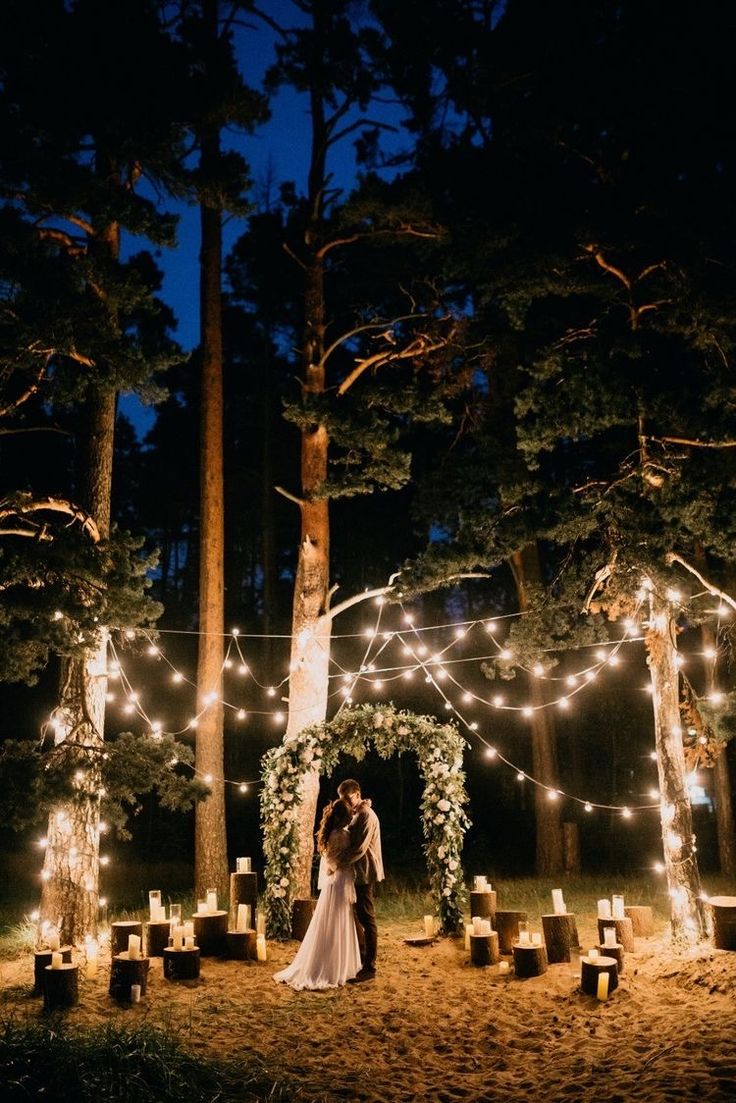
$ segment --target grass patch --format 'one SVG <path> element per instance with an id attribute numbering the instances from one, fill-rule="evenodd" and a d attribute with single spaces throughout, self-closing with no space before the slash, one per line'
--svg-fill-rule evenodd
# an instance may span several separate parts
<path id="1" fill-rule="evenodd" d="M 133 1099 L 138 1103 L 178 1103 L 187 1098 L 209 1103 L 237 1100 L 241 1103 L 283 1103 L 301 1098 L 290 1086 L 276 1083 L 261 1070 L 247 1071 L 241 1064 L 198 1060 L 175 1039 L 159 1030 L 146 1026 L 127 1029 L 109 1026 L 96 1030 L 79 1030 L 53 1024 L 23 1025 L 7 1022 L 0 1026 L 0 1075 L 3 1103 L 41 1099 L 52 1101 L 127 1101 Z"/>

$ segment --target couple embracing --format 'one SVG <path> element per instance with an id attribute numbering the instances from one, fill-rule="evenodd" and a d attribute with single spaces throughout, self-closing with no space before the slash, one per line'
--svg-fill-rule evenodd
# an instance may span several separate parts
<path id="1" fill-rule="evenodd" d="M 338 786 L 338 798 L 325 808 L 317 837 L 317 845 L 321 856 L 319 879 L 320 896 L 303 941 L 291 965 L 273 976 L 276 981 L 287 983 L 295 989 L 321 989 L 374 979 L 376 969 L 377 931 L 372 886 L 384 878 L 379 822 L 369 800 L 363 800 L 359 783 L 348 778 Z"/>

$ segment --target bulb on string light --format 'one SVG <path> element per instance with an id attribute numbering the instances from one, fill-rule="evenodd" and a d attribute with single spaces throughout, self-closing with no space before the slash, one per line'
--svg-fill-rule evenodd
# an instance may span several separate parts
<path id="1" fill-rule="evenodd" d="M 585 802 L 584 806 L 584 810 L 588 813 L 590 813 L 593 811 L 593 807 L 591 803 L 589 802 Z"/>
<path id="2" fill-rule="evenodd" d="M 516 777 L 517 781 L 523 782 L 525 780 L 525 776 L 526 776 L 522 771 L 518 771 Z"/>
<path id="3" fill-rule="evenodd" d="M 276 690 L 273 686 L 267 688 L 267 696 L 270 697 L 274 697 L 276 694 Z"/>
<path id="4" fill-rule="evenodd" d="M 477 731 L 478 727 L 478 723 L 474 721 L 469 724 L 469 728 L 474 731 Z"/>
<path id="5" fill-rule="evenodd" d="M 666 592 L 666 596 L 668 601 L 678 603 L 682 600 L 682 595 L 680 591 L 676 589 L 672 588 L 668 588 Z"/>
<path id="6" fill-rule="evenodd" d="M 600 662 L 605 662 L 607 655 L 606 651 L 602 649 L 598 649 L 595 653 L 595 658 Z"/>
<path id="7" fill-rule="evenodd" d="M 547 799 L 551 801 L 556 801 L 559 796 L 559 792 L 555 789 L 547 789 Z"/>
<path id="8" fill-rule="evenodd" d="M 504 700 L 503 696 L 499 695 L 495 695 L 492 700 L 493 707 L 499 708 L 503 706 Z"/>
<path id="9" fill-rule="evenodd" d="M 660 791 L 656 788 L 651 788 L 649 791 L 649 797 L 653 800 L 659 800 L 660 796 Z"/>
<path id="10" fill-rule="evenodd" d="M 585 671 L 585 677 L 586 681 L 590 682 L 596 680 L 597 676 L 597 672 L 592 670 Z"/>
<path id="11" fill-rule="evenodd" d="M 573 675 L 568 675 L 565 680 L 568 686 L 573 687 L 578 684 L 578 680 L 577 676 Z"/>
<path id="12" fill-rule="evenodd" d="M 405 645 L 402 648 L 402 654 L 407 657 L 411 657 L 412 653 L 411 648 Z"/>
<path id="13" fill-rule="evenodd" d="M 369 628 L 362 631 L 365 638 L 372 639 L 375 637 L 376 633 L 374 629 Z"/>
<path id="14" fill-rule="evenodd" d="M 428 652 L 428 648 L 424 644 L 420 644 L 417 648 L 417 654 L 421 656 L 426 656 Z"/>
<path id="15" fill-rule="evenodd" d="M 444 668 L 440 668 L 436 675 L 437 679 L 440 681 L 446 680 L 448 676 L 447 672 Z"/>
<path id="16" fill-rule="evenodd" d="M 103 866 L 109 865 L 110 861 L 110 857 L 107 855 L 102 855 L 99 859 L 99 864 Z"/>
<path id="17" fill-rule="evenodd" d="M 662 862 L 656 861 L 652 867 L 655 872 L 660 874 L 665 872 L 665 867 Z"/>
<path id="18" fill-rule="evenodd" d="M 657 752 L 656 750 L 650 752 L 649 756 L 651 760 L 656 761 L 658 757 Z"/>
<path id="19" fill-rule="evenodd" d="M 708 647 L 703 650 L 702 655 L 707 659 L 715 659 L 717 655 L 716 649 L 712 647 Z"/>
<path id="20" fill-rule="evenodd" d="M 490 634 L 494 634 L 497 630 L 497 625 L 495 621 L 489 621 L 485 623 L 485 630 Z"/>
<path id="21" fill-rule="evenodd" d="M 188 727 L 191 729 L 196 729 L 198 726 L 198 720 L 196 717 L 189 720 Z"/>
<path id="22" fill-rule="evenodd" d="M 403 672 L 402 677 L 406 680 L 412 679 L 414 675 L 414 671 L 412 670 L 407 670 Z"/>
<path id="23" fill-rule="evenodd" d="M 463 692 L 462 699 L 463 703 L 468 704 L 472 703 L 474 697 L 468 692 Z"/>
<path id="24" fill-rule="evenodd" d="M 432 683 L 432 679 L 431 675 L 427 674 L 424 679 L 425 683 L 430 684 Z"/>
<path id="25" fill-rule="evenodd" d="M 383 689 L 384 684 L 382 680 L 378 679 L 379 680 L 373 680 L 373 685 L 374 689 L 379 690 Z"/>
<path id="26" fill-rule="evenodd" d="M 719 618 L 727 618 L 731 615 L 731 611 L 729 607 L 723 603 L 719 605 L 717 610 L 717 614 Z"/>
<path id="27" fill-rule="evenodd" d="M 565 697 L 561 697 L 557 703 L 559 708 L 566 711 L 569 707 L 569 700 Z"/>
<path id="28" fill-rule="evenodd" d="M 240 664 L 238 668 L 238 673 L 242 676 L 246 676 L 249 672 L 249 667 L 245 664 Z"/>
<path id="29" fill-rule="evenodd" d="M 503 648 L 499 654 L 499 658 L 505 661 L 510 661 L 513 657 L 513 652 L 507 648 Z"/>
<path id="30" fill-rule="evenodd" d="M 406 625 L 411 626 L 414 624 L 414 617 L 409 614 L 404 614 L 403 620 Z"/>
<path id="31" fill-rule="evenodd" d="M 457 628 L 454 634 L 457 639 L 465 638 L 466 633 L 466 628 Z"/>
<path id="32" fill-rule="evenodd" d="M 224 660 L 223 667 L 226 669 L 232 669 L 233 665 L 233 660 L 228 658 Z"/>
<path id="33" fill-rule="evenodd" d="M 43 837 L 38 839 L 36 845 L 43 849 L 48 846 L 48 841 L 47 837 Z"/>
<path id="34" fill-rule="evenodd" d="M 716 690 L 707 695 L 711 703 L 717 705 L 722 703 L 724 698 L 723 692 Z"/>
<path id="35" fill-rule="evenodd" d="M 488 746 L 485 751 L 485 757 L 489 759 L 493 759 L 497 756 L 497 752 L 496 747 Z"/>
<path id="36" fill-rule="evenodd" d="M 243 721 L 247 718 L 247 712 L 243 709 L 239 709 L 236 715 L 238 720 Z"/>
<path id="37" fill-rule="evenodd" d="M 175 671 L 172 675 L 172 681 L 177 684 L 181 683 L 183 680 L 183 675 L 179 671 Z"/>
<path id="38" fill-rule="evenodd" d="M 524 706 L 522 709 L 522 715 L 526 718 L 531 718 L 534 714 L 534 709 L 530 706 Z"/>
<path id="39" fill-rule="evenodd" d="M 126 629 L 124 635 L 127 640 L 131 640 L 135 638 L 135 631 L 131 629 Z"/>
<path id="40" fill-rule="evenodd" d="M 114 702 L 115 698 L 115 694 L 112 692 L 108 692 L 105 696 L 106 702 L 110 703 Z"/>
<path id="41" fill-rule="evenodd" d="M 632 812 L 628 807 L 624 807 L 621 812 L 622 817 L 627 819 L 632 817 Z"/>
<path id="42" fill-rule="evenodd" d="M 383 596 L 379 596 L 374 599 L 376 605 L 381 606 L 385 605 L 385 599 Z"/>
<path id="43" fill-rule="evenodd" d="M 446 710 L 450 710 L 454 707 L 450 701 L 445 701 L 444 703 L 444 707 Z"/>
<path id="44" fill-rule="evenodd" d="M 285 714 L 280 711 L 273 714 L 273 718 L 275 723 L 280 724 L 284 722 L 285 718 Z"/>
<path id="45" fill-rule="evenodd" d="M 706 735 L 701 735 L 698 740 L 699 744 L 703 745 L 707 745 L 708 740 Z"/>
<path id="46" fill-rule="evenodd" d="M 55 610 L 53 617 L 54 620 L 57 621 L 61 620 L 63 617 L 63 613 L 59 610 Z"/>
<path id="47" fill-rule="evenodd" d="M 233 627 L 231 630 L 231 634 L 235 637 L 237 637 L 238 636 L 240 631 L 238 627 Z"/>
<path id="48" fill-rule="evenodd" d="M 147 648 L 147 652 L 150 656 L 154 657 L 159 655 L 159 648 L 152 644 Z"/>
<path id="49" fill-rule="evenodd" d="M 683 655 L 678 653 L 675 657 L 674 661 L 676 666 L 680 668 L 684 666 L 686 662 L 686 660 Z"/>
<path id="50" fill-rule="evenodd" d="M 47 881 L 51 878 L 51 872 L 45 869 L 41 871 L 40 876 L 42 880 Z"/>
<path id="51" fill-rule="evenodd" d="M 620 658 L 615 652 L 609 656 L 608 661 L 608 665 L 612 667 L 618 666 L 620 662 Z"/>
<path id="52" fill-rule="evenodd" d="M 538 662 L 533 665 L 532 672 L 536 677 L 542 677 L 545 672 L 545 667 L 540 663 Z"/>
<path id="53" fill-rule="evenodd" d="M 238 788 L 239 788 L 239 792 L 243 794 L 248 792 L 248 788 L 247 784 L 243 783 L 241 783 Z"/>
<path id="54" fill-rule="evenodd" d="M 207 784 L 211 784 L 213 781 L 213 776 L 209 773 L 205 773 L 203 776 L 203 781 Z"/>
<path id="55" fill-rule="evenodd" d="M 383 633 L 383 637 L 382 638 L 387 641 L 392 639 L 394 635 L 394 633 L 390 631 L 387 631 Z"/>

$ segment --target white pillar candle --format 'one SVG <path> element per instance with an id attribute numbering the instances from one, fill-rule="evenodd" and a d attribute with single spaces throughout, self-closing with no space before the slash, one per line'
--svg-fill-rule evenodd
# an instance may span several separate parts
<path id="1" fill-rule="evenodd" d="M 476 875 L 474 878 L 474 891 L 478 892 L 482 892 L 486 891 L 486 877 L 482 875 Z"/>
<path id="2" fill-rule="evenodd" d="M 182 913 L 182 909 L 181 904 L 171 904 L 169 911 L 170 915 L 169 916 L 172 927 L 181 925 Z"/>
<path id="3" fill-rule="evenodd" d="M 86 975 L 88 979 L 96 976 L 98 969 L 99 951 L 98 942 L 92 938 L 85 942 L 86 964 Z"/>
<path id="4" fill-rule="evenodd" d="M 267 961 L 267 949 L 265 935 L 257 935 L 256 945 L 257 951 L 257 961 Z"/>
<path id="5" fill-rule="evenodd" d="M 131 960 L 140 958 L 141 937 L 132 933 L 128 939 L 128 956 Z"/>
<path id="6" fill-rule="evenodd" d="M 184 927 L 180 925 L 172 927 L 172 941 L 173 949 L 180 950 L 184 947 Z"/>
<path id="7" fill-rule="evenodd" d="M 207 890 L 206 904 L 207 912 L 212 913 L 218 911 L 217 894 L 216 890 Z"/>
<path id="8" fill-rule="evenodd" d="M 474 924 L 470 923 L 465 925 L 465 942 L 464 947 L 467 952 L 470 948 L 470 936 L 474 934 Z"/>
<path id="9" fill-rule="evenodd" d="M 256 927 L 257 935 L 262 935 L 265 937 L 266 930 L 265 923 L 266 923 L 265 914 L 263 911 L 257 911 L 256 916 Z"/>
<path id="10" fill-rule="evenodd" d="M 240 857 L 236 859 L 236 871 L 239 873 L 247 873 L 252 871 L 251 864 L 251 857 Z"/>
<path id="11" fill-rule="evenodd" d="M 188 921 L 183 924 L 183 934 L 185 938 L 194 936 L 194 925 L 193 921 Z"/>
<path id="12" fill-rule="evenodd" d="M 602 972 L 598 974 L 597 989 L 597 998 L 602 1001 L 607 1001 L 609 989 L 609 972 Z"/>
<path id="13" fill-rule="evenodd" d="M 518 938 L 519 945 L 526 946 L 531 945 L 530 939 L 530 935 L 528 930 L 520 930 L 519 933 L 519 940 Z"/>
<path id="14" fill-rule="evenodd" d="M 552 891 L 553 909 L 555 914 L 566 914 L 566 908 L 563 896 L 563 893 L 561 889 L 553 889 Z"/>
<path id="15" fill-rule="evenodd" d="M 62 965 L 62 953 L 59 951 L 54 951 L 51 955 L 51 968 L 56 970 L 57 969 L 61 969 Z"/>
<path id="16" fill-rule="evenodd" d="M 207 914 L 208 909 L 206 900 L 199 900 L 197 903 L 197 915 L 202 915 Z"/>
<path id="17" fill-rule="evenodd" d="M 58 931 L 54 926 L 48 929 L 47 940 L 46 938 L 48 949 L 55 951 L 60 949 L 60 936 Z"/>
<path id="18" fill-rule="evenodd" d="M 141 998 L 141 984 L 132 984 L 130 989 L 131 997 L 131 1003 L 139 1003 Z"/>
<path id="19" fill-rule="evenodd" d="M 150 921 L 153 922 L 158 920 L 161 906 L 161 890 L 151 890 L 149 893 L 149 901 Z"/>
<path id="20" fill-rule="evenodd" d="M 167 918 L 165 905 L 162 905 L 158 910 L 158 914 L 157 919 L 161 922 L 165 922 Z"/>
<path id="21" fill-rule="evenodd" d="M 236 930 L 241 933 L 250 930 L 250 916 L 251 906 L 246 904 L 237 904 L 237 913 Z"/>
<path id="22" fill-rule="evenodd" d="M 537 946 L 541 946 L 541 932 L 534 932 L 531 937 L 533 945 Z"/>
<path id="23" fill-rule="evenodd" d="M 185 936 L 184 943 L 184 949 L 191 950 L 195 948 L 195 941 L 193 936 L 189 935 Z"/>
<path id="24" fill-rule="evenodd" d="M 472 916 L 473 934 L 476 935 L 481 935 L 483 930 L 483 922 L 482 917 L 476 916 Z"/>
<path id="25" fill-rule="evenodd" d="M 625 919 L 624 904 L 624 897 L 621 895 L 613 895 L 612 900 L 612 915 L 614 919 Z"/>
<path id="26" fill-rule="evenodd" d="M 504 975 L 509 973 L 509 962 L 505 961 L 501 961 L 499 964 L 499 974 Z"/>
<path id="27" fill-rule="evenodd" d="M 587 957 L 589 962 L 594 962 L 598 960 L 599 954 L 598 949 L 594 947 L 589 949 Z"/>
<path id="28" fill-rule="evenodd" d="M 598 902 L 598 918 L 604 919 L 611 918 L 611 902 L 607 899 L 600 899 Z"/>
<path id="29" fill-rule="evenodd" d="M 482 935 L 489 936 L 492 932 L 491 921 L 485 918 L 482 922 Z"/>
<path id="30" fill-rule="evenodd" d="M 615 927 L 604 927 L 603 936 L 604 934 L 603 945 L 606 947 L 615 948 L 617 944 L 617 937 Z"/>
<path id="31" fill-rule="evenodd" d="M 424 922 L 424 926 L 425 936 L 429 938 L 433 937 L 435 924 L 433 915 L 425 915 L 423 920 Z"/>

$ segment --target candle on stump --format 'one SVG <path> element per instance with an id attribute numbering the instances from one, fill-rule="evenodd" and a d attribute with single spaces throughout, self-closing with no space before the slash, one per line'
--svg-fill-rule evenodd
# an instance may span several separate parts
<path id="1" fill-rule="evenodd" d="M 603 931 L 603 943 L 604 947 L 616 947 L 617 943 L 616 927 L 606 926 Z"/>
<path id="2" fill-rule="evenodd" d="M 474 935 L 478 936 L 482 935 L 483 931 L 483 921 L 482 917 L 476 916 L 472 916 L 473 933 Z"/>
<path id="3" fill-rule="evenodd" d="M 612 900 L 612 915 L 614 919 L 625 919 L 624 903 L 624 899 L 623 895 L 613 895 Z"/>
<path id="4" fill-rule="evenodd" d="M 141 937 L 139 935 L 131 934 L 128 938 L 128 958 L 131 960 L 136 960 L 140 958 Z"/>
<path id="5" fill-rule="evenodd" d="M 474 934 L 474 924 L 470 923 L 465 925 L 465 945 L 464 947 L 466 951 L 470 951 L 470 936 Z"/>
<path id="6" fill-rule="evenodd" d="M 217 892 L 215 889 L 208 889 L 206 895 L 206 909 L 208 913 L 212 913 L 218 911 Z"/>
<path id="7" fill-rule="evenodd" d="M 183 924 L 183 933 L 184 937 L 194 937 L 194 925 L 193 921 L 188 921 Z"/>
<path id="8" fill-rule="evenodd" d="M 52 951 L 60 950 L 60 934 L 56 927 L 49 927 L 46 940 L 48 948 Z"/>
<path id="9" fill-rule="evenodd" d="M 563 896 L 563 891 L 560 889 L 553 889 L 552 891 L 553 909 L 555 914 L 559 915 L 566 914 L 567 912 Z"/>
<path id="10" fill-rule="evenodd" d="M 236 859 L 236 872 L 241 873 L 247 873 L 252 872 L 251 863 L 251 857 L 240 857 Z"/>
<path id="11" fill-rule="evenodd" d="M 184 927 L 181 925 L 177 925 L 172 928 L 172 943 L 173 949 L 178 950 L 183 949 L 184 943 Z"/>
<path id="12" fill-rule="evenodd" d="M 62 965 L 62 953 L 59 951 L 53 951 L 51 955 L 51 968 L 56 970 L 61 969 Z"/>
<path id="13" fill-rule="evenodd" d="M 256 927 L 257 935 L 263 935 L 265 938 L 265 913 L 261 910 L 256 911 Z"/>
<path id="14" fill-rule="evenodd" d="M 508 974 L 510 969 L 509 962 L 505 961 L 501 961 L 499 964 L 499 974 L 503 975 Z"/>
<path id="15" fill-rule="evenodd" d="M 86 963 L 86 977 L 89 978 L 96 976 L 98 970 L 99 952 L 98 942 L 94 939 L 89 938 L 85 943 Z"/>
<path id="16" fill-rule="evenodd" d="M 429 938 L 434 936 L 434 915 L 424 915 L 424 926 L 425 936 Z"/>
<path id="17" fill-rule="evenodd" d="M 487 919 L 482 919 L 482 926 L 481 935 L 485 936 L 489 936 L 492 932 L 491 922 Z"/>
<path id="18" fill-rule="evenodd" d="M 150 921 L 153 922 L 157 921 L 160 917 L 161 901 L 161 890 L 151 890 L 149 893 L 149 901 Z"/>
<path id="19" fill-rule="evenodd" d="M 193 935 L 189 935 L 184 937 L 184 949 L 191 950 L 195 948 L 195 941 Z"/>
<path id="20" fill-rule="evenodd" d="M 257 960 L 265 962 L 267 959 L 267 949 L 265 935 L 257 935 L 256 944 L 257 956 Z"/>
<path id="21" fill-rule="evenodd" d="M 588 952 L 587 958 L 589 962 L 593 962 L 597 960 L 599 956 L 598 948 L 591 947 Z"/>
<path id="22" fill-rule="evenodd" d="M 182 917 L 182 908 L 181 904 L 171 904 L 169 910 L 169 920 L 172 927 L 172 932 L 175 926 L 180 926 Z"/>
<path id="23" fill-rule="evenodd" d="M 541 946 L 541 932 L 535 932 L 531 934 L 532 945 Z"/>
<path id="24" fill-rule="evenodd" d="M 598 918 L 603 919 L 611 918 L 611 902 L 607 899 L 600 899 L 597 904 L 598 910 Z"/>
<path id="25" fill-rule="evenodd" d="M 139 1003 L 141 998 L 141 984 L 131 984 L 130 993 L 131 1003 Z"/>
<path id="26" fill-rule="evenodd" d="M 531 943 L 528 925 L 528 922 L 523 921 L 519 921 L 518 926 L 519 933 L 518 936 L 518 941 L 519 945 L 530 945 Z"/>
<path id="27" fill-rule="evenodd" d="M 597 982 L 597 998 L 602 1001 L 607 1000 L 609 991 L 609 972 L 602 972 L 598 975 Z"/>
<path id="28" fill-rule="evenodd" d="M 237 919 L 236 928 L 238 932 L 247 932 L 250 928 L 250 920 L 251 906 L 248 904 L 238 904 L 237 909 Z"/>
<path id="29" fill-rule="evenodd" d="M 490 890 L 490 886 L 485 875 L 476 875 L 474 878 L 474 891 L 479 892 L 485 892 Z"/>
<path id="30" fill-rule="evenodd" d="M 198 900 L 197 904 L 196 915 L 202 915 L 207 914 L 208 909 L 206 900 Z"/>

